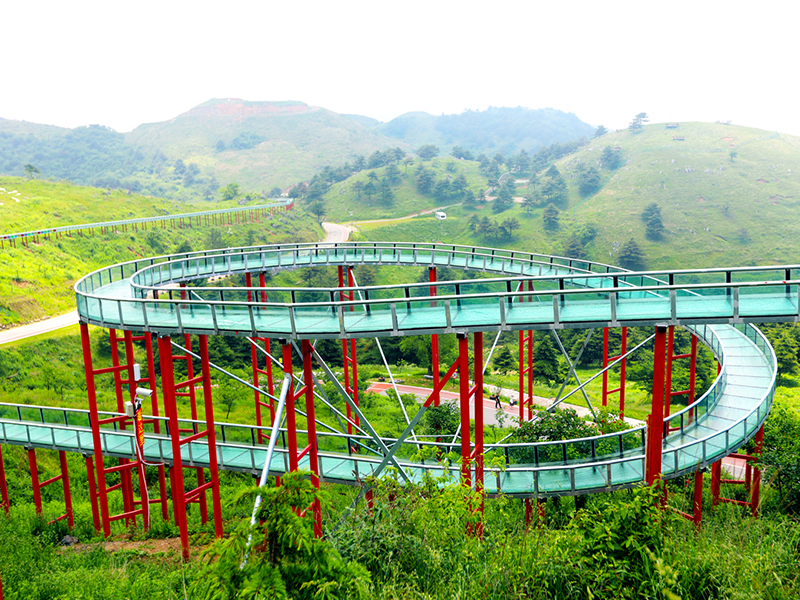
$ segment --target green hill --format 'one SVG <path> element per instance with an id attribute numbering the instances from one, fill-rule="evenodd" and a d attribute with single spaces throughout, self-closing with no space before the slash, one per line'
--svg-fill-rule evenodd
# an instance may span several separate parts
<path id="1" fill-rule="evenodd" d="M 575 238 L 583 243 L 577 250 L 593 260 L 618 264 L 621 247 L 632 238 L 643 249 L 647 268 L 683 268 L 800 262 L 800 224 L 795 217 L 800 203 L 800 138 L 740 126 L 699 123 L 681 123 L 676 130 L 659 123 L 645 127 L 643 132 L 636 135 L 624 130 L 593 139 L 579 150 L 555 162 L 566 182 L 566 197 L 560 205 L 559 226 L 553 230 L 544 229 L 547 181 L 546 168 L 535 174 L 531 183 L 529 173 L 515 173 L 517 202 L 509 209 L 494 215 L 490 201 L 475 208 L 449 209 L 447 223 L 434 225 L 425 219 L 365 227 L 359 239 L 438 240 L 465 244 L 498 245 L 545 253 L 576 254 Z M 413 182 L 420 164 L 431 165 L 439 179 L 454 176 L 445 169 L 448 159 L 438 159 L 432 163 L 414 162 L 396 190 L 397 203 L 382 210 L 379 202 L 359 199 L 353 192 L 355 181 L 365 181 L 363 173 L 333 186 L 327 197 L 329 219 L 350 219 L 349 212 L 355 212 L 354 220 L 402 215 L 449 202 L 437 201 L 433 193 L 421 194 Z M 523 226 L 509 238 L 474 226 L 474 221 L 486 218 L 498 224 L 505 219 L 516 218 Z M 664 230 L 662 235 L 649 240 L 642 214 L 647 206 L 654 203 L 659 207 Z M 472 161 L 456 161 L 459 170 L 464 169 L 475 193 L 486 187 L 486 177 Z M 610 168 L 601 160 L 605 148 L 615 149 L 622 159 L 618 168 Z M 581 185 L 590 166 L 597 171 L 596 189 L 581 194 Z M 521 199 L 530 195 L 539 206 L 523 206 Z"/>
<path id="2" fill-rule="evenodd" d="M 229 227 L 210 228 L 206 227 L 180 229 L 178 223 L 169 222 L 165 228 L 152 226 L 146 229 L 77 235 L 11 247 L 7 243 L 0 251 L 0 326 L 27 321 L 66 312 L 75 308 L 73 285 L 76 279 L 98 268 L 133 259 L 175 252 L 185 242 L 193 249 L 293 241 L 318 241 L 321 231 L 312 219 L 297 212 L 279 214 L 266 223 Z M 0 219 L 3 234 L 40 228 L 207 210 L 236 206 L 236 202 L 221 203 L 182 203 L 118 191 L 111 192 L 69 184 L 0 176 Z"/>
<path id="3" fill-rule="evenodd" d="M 649 267 L 696 267 L 716 265 L 775 264 L 800 261 L 800 224 L 796 219 L 800 198 L 800 138 L 741 126 L 700 123 L 681 123 L 677 129 L 667 129 L 664 124 L 649 125 L 637 135 L 624 131 L 607 134 L 557 163 L 570 184 L 570 215 L 578 222 L 595 222 L 600 230 L 591 252 L 596 260 L 615 261 L 618 245 L 632 238 L 644 248 Z M 577 189 L 579 164 L 597 165 L 606 145 L 621 148 L 625 163 L 613 174 L 601 168 L 604 186 L 590 198 L 582 198 Z M 665 231 L 661 240 L 648 240 L 641 215 L 645 207 L 655 202 L 660 209 Z"/>
<path id="4" fill-rule="evenodd" d="M 377 150 L 398 145 L 395 141 L 380 135 L 354 120 L 320 107 L 309 106 L 301 102 L 251 102 L 235 99 L 215 99 L 200 105 L 167 122 L 142 125 L 126 135 L 126 142 L 145 153 L 156 150 L 163 152 L 171 162 L 181 158 L 184 162 L 197 164 L 203 172 L 212 173 L 221 184 L 235 181 L 247 189 L 263 190 L 276 186 L 285 187 L 295 182 L 307 179 L 324 166 L 341 164 L 358 154 L 368 155 Z"/>
<path id="5" fill-rule="evenodd" d="M 427 144 L 433 144 L 448 152 L 452 146 L 460 146 L 477 154 L 483 153 L 490 155 L 500 152 L 505 155 L 513 154 L 523 150 L 532 154 L 540 147 L 591 136 L 595 128 L 583 122 L 573 114 L 549 108 L 541 109 L 492 107 L 484 111 L 465 111 L 459 114 L 435 116 L 424 112 L 409 112 L 375 128 L 378 132 L 403 142 L 414 148 Z"/>

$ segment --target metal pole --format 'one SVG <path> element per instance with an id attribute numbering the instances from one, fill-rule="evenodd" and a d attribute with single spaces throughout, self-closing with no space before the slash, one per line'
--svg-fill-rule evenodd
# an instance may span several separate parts
<path id="1" fill-rule="evenodd" d="M 474 375 L 475 391 L 474 396 L 475 448 L 474 452 L 475 472 L 475 489 L 481 494 L 480 505 L 481 520 L 478 524 L 477 529 L 478 538 L 482 539 L 484 534 L 483 527 L 484 499 L 484 411 L 483 380 L 483 332 L 475 332 L 473 337 Z"/>
<path id="2" fill-rule="evenodd" d="M 312 347 L 309 340 L 302 340 L 302 349 L 305 396 L 308 443 L 309 470 L 311 471 L 311 482 L 319 490 L 319 462 L 316 429 L 312 364 Z M 314 533 L 317 538 L 322 538 L 321 509 L 319 498 L 315 498 L 313 505 Z"/>

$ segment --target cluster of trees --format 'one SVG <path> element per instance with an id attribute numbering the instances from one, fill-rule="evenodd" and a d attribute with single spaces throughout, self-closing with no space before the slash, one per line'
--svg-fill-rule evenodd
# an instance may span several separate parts
<path id="1" fill-rule="evenodd" d="M 475 214 L 468 220 L 468 226 L 471 231 L 478 235 L 482 235 L 485 239 L 491 238 L 494 242 L 503 241 L 508 241 L 513 239 L 517 230 L 522 226 L 516 218 L 508 218 L 500 222 L 492 220 L 487 217 L 480 218 Z"/>

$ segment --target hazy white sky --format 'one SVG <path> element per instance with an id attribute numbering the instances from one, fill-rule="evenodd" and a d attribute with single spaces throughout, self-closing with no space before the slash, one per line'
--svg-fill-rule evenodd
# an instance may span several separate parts
<path id="1" fill-rule="evenodd" d="M 236 97 L 251 100 L 298 100 L 338 112 L 362 114 L 386 121 L 411 110 L 447 114 L 493 106 L 550 107 L 572 112 L 586 122 L 612 129 L 626 127 L 633 115 L 644 110 L 652 122 L 731 120 L 735 123 L 799 135 L 797 25 L 800 7 L 792 2 L 692 1 L 665 2 L 496 0 L 478 3 L 439 0 L 390 2 L 370 1 L 210 1 L 66 2 L 9 2 L 0 7 L 0 117 L 71 127 L 99 122 L 125 133 L 142 123 L 167 120 L 213 97 Z"/>

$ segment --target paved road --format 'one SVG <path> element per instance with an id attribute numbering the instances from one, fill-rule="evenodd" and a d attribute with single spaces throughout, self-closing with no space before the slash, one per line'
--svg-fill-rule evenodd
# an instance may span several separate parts
<path id="1" fill-rule="evenodd" d="M 326 243 L 340 243 L 348 240 L 350 231 L 348 227 L 333 223 L 324 222 L 322 225 L 326 233 L 324 241 Z"/>
<path id="2" fill-rule="evenodd" d="M 502 410 L 505 415 L 505 425 L 511 425 L 511 417 L 519 417 L 519 405 L 509 406 L 509 399 L 518 400 L 518 390 L 501 388 L 498 393 L 500 394 Z M 400 394 L 409 393 L 415 394 L 420 402 L 426 401 L 433 389 L 428 388 L 398 384 L 397 387 Z M 493 425 L 498 424 L 497 409 L 494 402 L 485 396 L 484 401 L 484 420 L 486 424 Z M 587 407 L 562 403 L 562 408 L 570 408 L 576 411 L 580 417 L 586 418 L 592 414 Z M 367 390 L 382 393 L 391 388 L 391 382 L 372 383 Z M 459 393 L 442 389 L 440 396 L 442 400 L 458 400 Z M 534 396 L 533 401 L 536 406 L 549 407 L 553 399 Z M 633 427 L 643 425 L 643 421 L 627 418 L 626 422 Z M 470 415 L 474 418 L 474 410 L 473 401 L 470 400 Z M 497 388 L 486 386 L 494 393 Z"/>
<path id="3" fill-rule="evenodd" d="M 15 341 L 49 332 L 78 323 L 78 315 L 76 310 L 69 313 L 37 322 L 3 331 L 0 331 L 0 344 L 3 344 Z"/>

